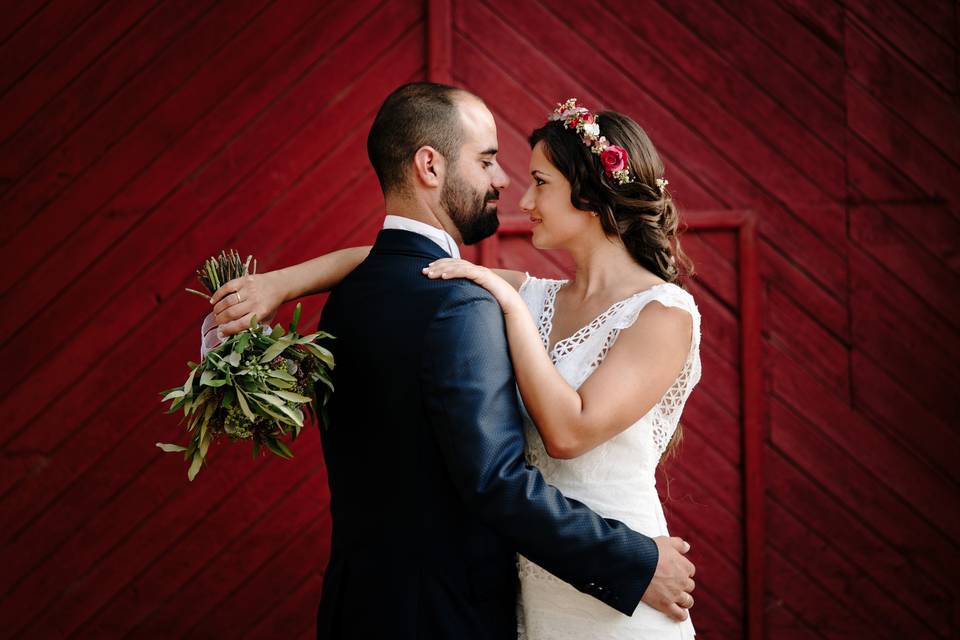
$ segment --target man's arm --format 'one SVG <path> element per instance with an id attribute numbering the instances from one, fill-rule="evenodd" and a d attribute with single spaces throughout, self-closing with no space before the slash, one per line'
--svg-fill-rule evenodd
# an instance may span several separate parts
<path id="1" fill-rule="evenodd" d="M 494 298 L 478 287 L 467 285 L 455 288 L 432 322 L 425 341 L 423 380 L 429 417 L 449 471 L 463 499 L 491 526 L 514 543 L 518 551 L 578 589 L 631 616 L 654 576 L 660 553 L 656 541 L 629 529 L 621 522 L 602 518 L 577 501 L 569 499 L 545 482 L 540 472 L 526 464 L 523 455 L 524 440 L 501 312 Z"/>

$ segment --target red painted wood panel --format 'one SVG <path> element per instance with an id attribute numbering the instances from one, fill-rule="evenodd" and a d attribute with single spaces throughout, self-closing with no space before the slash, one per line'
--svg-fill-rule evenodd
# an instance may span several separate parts
<path id="1" fill-rule="evenodd" d="M 380 195 L 364 154 L 365 135 L 377 107 L 389 89 L 411 78 L 447 78 L 482 95 L 498 119 L 503 161 L 514 183 L 502 201 L 504 216 L 515 214 L 528 156 L 526 137 L 558 100 L 574 95 L 592 106 L 622 110 L 640 121 L 660 148 L 678 202 L 686 212 L 748 209 L 757 217 L 762 371 L 743 370 L 742 261 L 734 231 L 690 230 L 685 243 L 700 272 L 688 285 L 702 309 L 704 378 L 685 413 L 686 442 L 659 477 L 671 529 L 693 540 L 700 587 L 694 615 L 700 637 L 950 638 L 958 634 L 958 414 L 960 185 L 957 21 L 955 3 L 834 0 L 578 2 L 437 1 L 357 2 L 31 0 L 8 3 L 0 29 L 0 359 L 0 452 L 0 628 L 4 637 L 310 637 L 329 543 L 326 484 L 318 438 L 306 433 L 293 462 L 250 461 L 248 451 L 221 447 L 197 482 L 188 486 L 179 461 L 154 449 L 153 442 L 176 437 L 176 422 L 162 412 L 155 392 L 182 379 L 186 359 L 195 358 L 202 303 L 183 292 L 199 259 L 227 246 L 256 255 L 267 269 L 374 238 L 382 213 Z M 763 503 L 758 581 L 751 579 L 743 431 L 745 382 L 760 374 Z M 520 236 L 510 236 L 466 256 L 494 256 L 543 276 L 560 277 L 571 265 L 562 256 L 538 253 Z M 758 628 L 751 627 L 747 584 L 765 586 Z M 315 324 L 325 297 L 306 299 L 304 321 Z"/>

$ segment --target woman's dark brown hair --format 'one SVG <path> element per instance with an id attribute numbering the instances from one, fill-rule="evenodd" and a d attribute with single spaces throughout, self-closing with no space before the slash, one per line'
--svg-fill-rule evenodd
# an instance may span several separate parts
<path id="1" fill-rule="evenodd" d="M 596 114 L 601 133 L 611 145 L 623 147 L 628 153 L 632 182 L 623 185 L 605 174 L 599 159 L 582 140 L 579 134 L 565 127 L 561 121 L 552 121 L 533 131 L 529 138 L 531 149 L 542 140 L 547 159 L 564 175 L 571 185 L 571 203 L 577 209 L 598 214 L 603 229 L 608 236 L 619 238 L 637 263 L 668 282 L 677 283 L 681 277 L 692 274 L 692 263 L 681 249 L 679 237 L 679 214 L 667 187 L 659 188 L 656 181 L 663 176 L 663 165 L 652 143 L 642 128 L 630 118 L 617 112 L 605 111 Z"/>
<path id="2" fill-rule="evenodd" d="M 531 149 L 542 141 L 545 156 L 565 177 L 571 185 L 571 203 L 578 210 L 596 213 L 606 234 L 620 239 L 636 263 L 668 282 L 678 283 L 682 278 L 693 274 L 693 265 L 681 248 L 679 236 L 679 212 L 667 187 L 660 188 L 656 180 L 663 177 L 663 164 L 647 134 L 635 121 L 620 113 L 605 110 L 596 114 L 601 133 L 611 145 L 618 145 L 627 151 L 632 182 L 623 184 L 605 174 L 599 158 L 583 141 L 581 135 L 565 127 L 562 121 L 552 121 L 533 131 L 529 138 Z M 664 453 L 664 461 L 674 454 L 682 438 L 682 428 L 678 425 Z"/>

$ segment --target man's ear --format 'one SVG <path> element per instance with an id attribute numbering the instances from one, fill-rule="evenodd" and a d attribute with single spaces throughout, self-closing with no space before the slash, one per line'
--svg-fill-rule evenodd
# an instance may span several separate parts
<path id="1" fill-rule="evenodd" d="M 429 187 L 440 187 L 443 183 L 446 168 L 445 159 L 437 150 L 429 146 L 423 146 L 416 151 L 414 158 L 414 169 L 415 179 L 424 186 Z"/>

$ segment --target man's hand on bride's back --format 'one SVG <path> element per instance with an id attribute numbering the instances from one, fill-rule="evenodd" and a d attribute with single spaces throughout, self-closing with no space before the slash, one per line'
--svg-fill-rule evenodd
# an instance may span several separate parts
<path id="1" fill-rule="evenodd" d="M 655 537 L 655 541 L 659 551 L 659 559 L 654 576 L 642 598 L 643 602 L 680 622 L 688 617 L 688 610 L 693 606 L 694 600 L 692 595 L 695 585 L 693 578 L 696 568 L 685 556 L 691 546 L 679 537 Z"/>

